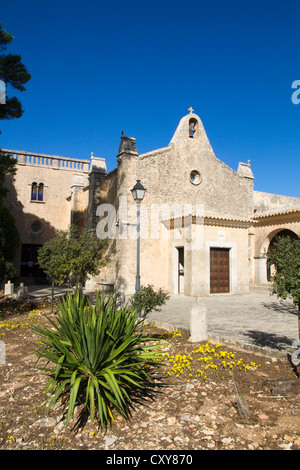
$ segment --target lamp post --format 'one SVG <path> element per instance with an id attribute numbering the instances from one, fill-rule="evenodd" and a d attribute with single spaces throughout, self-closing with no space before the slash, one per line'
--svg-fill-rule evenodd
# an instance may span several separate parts
<path id="1" fill-rule="evenodd" d="M 136 295 L 139 292 L 140 288 L 140 205 L 142 200 L 143 200 L 146 190 L 138 179 L 135 185 L 132 189 L 131 191 L 133 198 L 135 201 L 137 205 L 137 267 L 136 278 L 135 291 Z"/>

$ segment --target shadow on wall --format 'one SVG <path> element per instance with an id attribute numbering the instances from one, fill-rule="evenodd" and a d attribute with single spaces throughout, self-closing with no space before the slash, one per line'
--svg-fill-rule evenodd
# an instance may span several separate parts
<path id="1" fill-rule="evenodd" d="M 6 186 L 9 192 L 3 202 L 14 218 L 19 234 L 21 243 L 14 263 L 16 274 L 16 279 L 22 280 L 26 284 L 47 283 L 47 279 L 37 262 L 37 256 L 38 248 L 51 238 L 55 237 L 56 233 L 56 229 L 52 226 L 50 222 L 40 217 L 33 213 L 25 212 L 24 207 L 18 197 L 16 189 L 14 185 L 14 177 L 9 177 L 6 181 Z"/>
<path id="2" fill-rule="evenodd" d="M 83 211 L 75 210 L 77 211 L 72 210 L 71 213 L 71 224 L 75 225 L 80 229 L 78 230 L 85 228 L 83 227 L 87 227 L 88 221 L 88 209 L 86 209 Z"/>
<path id="3" fill-rule="evenodd" d="M 47 203 L 42 200 L 31 200 L 30 210 L 32 206 L 32 212 L 28 210 L 28 206 L 26 202 L 26 210 L 24 210 L 24 205 L 20 200 L 15 186 L 13 177 L 8 177 L 6 181 L 6 185 L 8 193 L 4 203 L 14 218 L 20 237 L 21 243 L 14 264 L 16 275 L 16 279 L 29 285 L 36 284 L 43 284 L 48 283 L 47 278 L 37 263 L 38 249 L 48 241 L 57 235 L 57 227 L 52 224 L 48 219 L 48 214 L 45 208 L 48 210 Z M 67 220 L 59 220 L 60 228 L 65 226 L 65 230 L 72 224 L 77 225 L 79 229 L 87 227 L 88 221 L 88 209 L 80 210 L 71 210 L 71 203 L 69 200 L 69 210 L 66 211 Z M 52 219 L 53 212 L 49 212 L 49 219 Z M 55 211 L 55 206 L 52 205 L 49 210 Z"/>

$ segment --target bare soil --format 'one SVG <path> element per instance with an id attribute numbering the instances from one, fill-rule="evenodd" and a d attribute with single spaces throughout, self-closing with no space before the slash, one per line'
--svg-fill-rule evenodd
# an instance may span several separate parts
<path id="1" fill-rule="evenodd" d="M 33 353 L 39 337 L 30 330 L 30 325 L 46 323 L 45 314 L 51 313 L 46 300 L 37 305 L 29 302 L 18 303 L 1 299 L 0 306 L 0 339 L 5 344 L 6 362 L 0 365 L 0 450 L 111 450 L 116 452 L 124 450 L 188 451 L 197 450 L 300 450 L 300 397 L 298 388 L 281 393 L 274 392 L 267 381 L 280 379 L 298 381 L 298 376 L 288 359 L 273 358 L 244 350 L 235 349 L 222 345 L 191 343 L 187 335 L 161 330 L 150 325 L 144 327 L 156 336 L 161 345 L 161 352 L 164 356 L 163 365 L 159 373 L 163 382 L 153 401 L 137 405 L 129 421 L 117 415 L 111 428 L 104 434 L 96 422 L 92 423 L 88 420 L 84 427 L 74 430 L 75 418 L 66 430 L 63 421 L 64 410 L 59 407 L 46 411 L 44 389 L 48 377 L 34 367 L 36 359 Z M 243 409 L 238 407 L 242 396 L 245 400 Z"/>

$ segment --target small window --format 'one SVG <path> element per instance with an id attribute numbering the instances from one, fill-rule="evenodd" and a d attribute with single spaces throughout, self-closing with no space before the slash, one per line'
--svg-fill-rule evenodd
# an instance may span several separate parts
<path id="1" fill-rule="evenodd" d="M 33 182 L 31 186 L 31 201 L 43 201 L 44 197 L 44 184 L 42 183 L 37 184 L 36 182 Z"/>
<path id="2" fill-rule="evenodd" d="M 44 187 L 43 183 L 40 183 L 38 187 L 38 201 L 43 201 L 43 197 Z"/>
<path id="3" fill-rule="evenodd" d="M 36 201 L 37 199 L 37 183 L 35 182 L 32 183 L 31 192 L 31 199 L 32 201 Z"/>

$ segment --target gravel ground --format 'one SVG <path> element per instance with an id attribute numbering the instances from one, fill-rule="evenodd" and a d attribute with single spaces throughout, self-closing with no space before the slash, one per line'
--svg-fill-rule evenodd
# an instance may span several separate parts
<path id="1" fill-rule="evenodd" d="M 28 326 L 45 322 L 45 312 L 49 313 L 49 307 L 40 305 L 37 309 L 27 306 L 21 311 L 20 307 L 10 308 L 1 305 L 0 334 L 6 350 L 6 363 L 0 365 L 0 450 L 95 450 L 110 451 L 107 455 L 122 455 L 121 451 L 148 451 L 153 454 L 178 453 L 193 453 L 203 450 L 300 450 L 300 405 L 298 389 L 287 389 L 281 394 L 267 381 L 282 379 L 298 383 L 298 377 L 287 359 L 256 354 L 250 351 L 214 343 L 192 344 L 189 340 L 189 335 L 175 331 L 168 331 L 149 325 L 145 327 L 158 337 L 164 359 L 161 375 L 162 385 L 153 401 L 139 404 L 133 412 L 129 422 L 117 415 L 111 428 L 105 433 L 94 423 L 87 421 L 84 426 L 76 431 L 71 427 L 75 425 L 75 419 L 66 430 L 62 421 L 64 410 L 59 407 L 46 413 L 44 388 L 48 377 L 34 368 L 35 357 L 32 353 L 38 338 Z M 245 399 L 244 416 L 238 406 L 239 402 L 235 386 Z"/>

